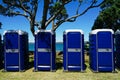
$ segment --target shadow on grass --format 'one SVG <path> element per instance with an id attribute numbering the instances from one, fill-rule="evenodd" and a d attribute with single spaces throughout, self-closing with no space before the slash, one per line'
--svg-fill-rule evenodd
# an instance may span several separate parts
<path id="1" fill-rule="evenodd" d="M 34 64 L 34 61 L 32 61 L 28 63 L 28 67 L 25 69 L 28 70 L 30 69 L 33 68 Z"/>
<path id="2" fill-rule="evenodd" d="M 33 68 L 34 64 L 34 57 L 33 53 L 35 53 L 33 51 L 29 51 L 29 62 L 26 67 L 26 70 L 30 70 L 28 69 Z"/>
<path id="3" fill-rule="evenodd" d="M 63 64 L 59 62 L 60 63 L 56 63 L 56 70 L 61 69 L 62 69 Z"/>
<path id="4" fill-rule="evenodd" d="M 3 65 L 5 64 L 1 63 L 3 64 L 0 64 L 0 70 L 2 70 L 4 66 Z"/>
<path id="5" fill-rule="evenodd" d="M 61 52 L 57 52 L 56 57 L 56 70 L 61 69 L 62 69 L 63 63 L 63 51 L 59 51 Z"/>

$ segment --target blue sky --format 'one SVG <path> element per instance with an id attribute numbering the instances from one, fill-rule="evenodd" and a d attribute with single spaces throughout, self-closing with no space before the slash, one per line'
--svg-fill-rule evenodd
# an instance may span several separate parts
<path id="1" fill-rule="evenodd" d="M 68 29 L 79 29 L 83 30 L 84 34 L 84 37 L 85 41 L 88 41 L 89 36 L 89 32 L 90 32 L 95 20 L 99 13 L 100 9 L 101 8 L 95 8 L 90 10 L 88 12 L 82 16 L 78 18 L 77 19 L 76 21 L 71 23 L 69 22 L 63 23 L 56 31 L 56 41 L 59 42 L 63 42 L 63 32 Z M 0 22 L 2 22 L 3 26 L 2 24 L 2 29 L 0 29 L 0 34 L 4 35 L 3 34 L 3 32 L 6 30 L 23 30 L 29 33 L 29 42 L 34 42 L 34 38 L 31 33 L 29 27 L 30 29 L 29 25 L 30 26 L 28 21 L 23 17 L 19 16 L 15 17 L 9 17 L 1 16 L 0 14 Z M 74 10 L 75 6 L 73 6 L 77 4 L 78 3 L 75 3 L 67 5 L 68 9 L 68 14 L 69 12 L 71 16 L 72 15 L 74 14 Z M 42 15 L 41 8 L 43 5 L 41 4 L 39 8 L 37 9 L 39 9 L 37 15 L 37 19 L 35 20 L 39 20 L 43 17 L 41 17 Z M 53 25 L 50 24 L 47 29 L 49 29 L 47 30 L 51 29 L 51 26 Z M 82 6 L 84 7 L 80 7 L 83 9 L 84 9 L 86 5 Z"/>

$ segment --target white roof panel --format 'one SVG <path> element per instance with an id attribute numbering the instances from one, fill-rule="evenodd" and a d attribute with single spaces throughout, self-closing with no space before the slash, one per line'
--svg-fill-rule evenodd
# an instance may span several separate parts
<path id="1" fill-rule="evenodd" d="M 55 34 L 55 32 L 51 30 L 37 30 L 35 33 L 35 35 L 40 32 L 50 32 L 51 34 Z"/>
<path id="2" fill-rule="evenodd" d="M 20 30 L 8 30 L 4 31 L 3 35 L 5 35 L 7 33 L 18 33 L 19 35 L 28 34 L 27 32 Z"/>
<path id="3" fill-rule="evenodd" d="M 113 35 L 114 33 L 115 32 L 111 29 L 98 29 L 91 31 L 90 34 L 97 34 L 99 32 L 104 32 L 108 31 L 112 33 Z"/>
<path id="4" fill-rule="evenodd" d="M 79 33 L 84 34 L 82 30 L 80 29 L 72 29 L 68 30 L 65 30 L 64 34 L 67 34 L 69 32 L 81 32 Z"/>

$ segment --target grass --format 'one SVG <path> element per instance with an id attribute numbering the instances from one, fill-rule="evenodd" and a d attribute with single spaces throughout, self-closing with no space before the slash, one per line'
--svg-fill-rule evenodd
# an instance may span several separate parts
<path id="1" fill-rule="evenodd" d="M 120 71 L 116 70 L 118 72 L 114 73 L 105 72 L 103 73 L 94 73 L 90 70 L 88 66 L 89 66 L 88 61 L 89 63 L 89 59 L 88 56 L 85 56 L 85 61 L 87 62 L 85 62 L 87 66 L 87 70 L 86 68 L 85 72 L 63 72 L 62 65 L 62 59 L 61 61 L 62 56 L 61 55 L 57 55 L 57 59 L 56 60 L 57 64 L 57 68 L 56 72 L 42 72 L 44 71 L 40 72 L 33 72 L 33 67 L 32 67 L 24 72 L 2 72 L 2 70 L 0 70 L 0 80 L 120 80 Z M 33 56 L 30 56 L 30 62 L 33 63 Z M 31 65 L 33 65 L 32 63 Z"/>

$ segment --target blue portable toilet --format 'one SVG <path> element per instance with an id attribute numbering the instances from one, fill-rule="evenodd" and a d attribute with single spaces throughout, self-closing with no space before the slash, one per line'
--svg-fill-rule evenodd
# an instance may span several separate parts
<path id="1" fill-rule="evenodd" d="M 2 66 L 2 49 L 1 38 L 1 34 L 0 36 L 0 69 Z"/>
<path id="2" fill-rule="evenodd" d="M 116 67 L 120 69 L 120 30 L 117 30 L 115 33 L 115 53 L 116 51 L 115 55 L 116 63 Z"/>
<path id="3" fill-rule="evenodd" d="M 113 39 L 114 41 L 113 37 L 114 33 L 113 30 L 109 29 L 98 29 L 91 31 L 91 32 L 89 36 L 90 48 L 90 68 L 95 72 L 103 72 L 108 71 L 106 72 L 111 72 L 115 71 L 115 67 L 114 52 L 114 44 L 112 43 L 114 43 Z"/>
<path id="4" fill-rule="evenodd" d="M 63 65 L 64 71 L 84 71 L 85 70 L 84 57 L 84 35 L 82 30 L 66 30 L 63 35 Z"/>
<path id="5" fill-rule="evenodd" d="M 16 30 L 7 30 L 9 31 L 5 31 L 4 34 L 4 70 L 7 71 L 22 71 L 26 69 L 28 65 L 29 60 L 28 51 L 28 33 L 20 30 L 14 31 Z"/>
<path id="6" fill-rule="evenodd" d="M 56 62 L 55 61 L 56 56 L 55 47 L 55 32 L 50 30 L 38 30 L 35 34 L 35 45 L 34 60 L 34 71 L 54 71 L 56 67 L 55 66 Z"/>

